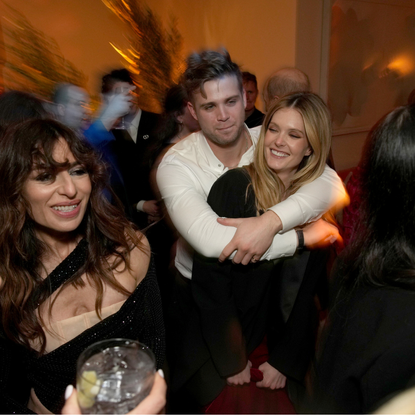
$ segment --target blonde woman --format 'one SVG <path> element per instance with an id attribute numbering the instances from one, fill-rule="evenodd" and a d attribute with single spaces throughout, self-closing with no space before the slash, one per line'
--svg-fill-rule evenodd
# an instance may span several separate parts
<path id="1" fill-rule="evenodd" d="M 280 407 L 275 395 L 259 389 L 279 389 L 285 386 L 287 377 L 302 382 L 313 351 L 313 317 L 315 313 L 313 298 L 319 281 L 325 281 L 326 267 L 325 252 L 318 251 L 297 253 L 294 258 L 283 261 L 252 263 L 247 266 L 232 264 L 231 260 L 220 264 L 216 259 L 206 258 L 196 253 L 193 268 L 192 292 L 200 314 L 202 332 L 209 358 L 199 372 L 197 389 L 210 390 L 212 396 L 221 396 L 205 408 L 207 413 L 228 412 L 264 413 L 276 411 L 285 412 L 288 408 Z M 219 216 L 236 218 L 257 216 L 294 193 L 302 186 L 315 180 L 324 170 L 331 143 L 331 125 L 329 112 L 322 99 L 312 93 L 297 93 L 285 97 L 271 107 L 265 118 L 255 153 L 254 162 L 248 166 L 231 170 L 219 178 L 210 191 L 208 203 Z M 234 390 L 225 387 L 226 383 L 233 386 L 240 385 L 243 397 L 236 399 Z M 302 230 L 298 230 L 299 246 L 303 244 Z M 194 379 L 192 387 L 197 395 Z"/>

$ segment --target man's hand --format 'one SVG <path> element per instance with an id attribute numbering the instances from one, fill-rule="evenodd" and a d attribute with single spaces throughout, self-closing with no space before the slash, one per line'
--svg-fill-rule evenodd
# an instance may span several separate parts
<path id="1" fill-rule="evenodd" d="M 256 386 L 262 388 L 268 388 L 273 390 L 278 389 L 284 388 L 286 384 L 286 376 L 285 376 L 267 362 L 265 362 L 259 366 L 259 370 L 263 371 L 263 380 L 256 383 Z"/>
<path id="2" fill-rule="evenodd" d="M 143 205 L 143 211 L 149 215 L 155 217 L 161 216 L 160 215 L 161 211 L 159 206 L 157 200 L 148 200 L 150 201 L 145 201 Z"/>
<path id="3" fill-rule="evenodd" d="M 281 218 L 272 211 L 267 211 L 261 216 L 253 218 L 225 219 L 219 218 L 217 220 L 221 225 L 237 227 L 237 231 L 231 241 L 224 249 L 219 257 L 219 261 L 223 261 L 231 255 L 235 251 L 237 251 L 233 260 L 234 263 L 241 263 L 246 266 L 249 262 L 257 262 L 270 246 L 274 237 L 282 228 Z"/>
<path id="4" fill-rule="evenodd" d="M 246 383 L 250 383 L 250 369 L 252 365 L 252 363 L 248 360 L 246 367 L 242 371 L 235 375 L 227 378 L 227 381 L 228 385 L 242 385 Z"/>
<path id="5" fill-rule="evenodd" d="M 315 249 L 324 247 L 329 245 L 337 241 L 342 243 L 342 239 L 336 226 L 329 223 L 322 219 L 319 220 L 306 226 L 303 228 L 304 236 L 304 241 L 306 248 L 311 249 Z"/>
<path id="6" fill-rule="evenodd" d="M 100 119 L 104 126 L 108 131 L 112 128 L 119 118 L 127 114 L 130 110 L 131 102 L 133 98 L 130 92 L 136 88 L 132 85 L 131 88 L 127 91 L 116 94 L 107 94 L 108 102 L 106 106 L 103 110 Z"/>

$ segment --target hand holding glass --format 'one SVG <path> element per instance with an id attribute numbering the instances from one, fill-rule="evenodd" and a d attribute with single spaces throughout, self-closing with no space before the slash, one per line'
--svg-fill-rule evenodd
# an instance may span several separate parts
<path id="1" fill-rule="evenodd" d="M 78 359 L 77 368 L 77 379 L 78 401 L 83 414 L 126 414 L 137 406 L 149 393 L 153 385 L 155 374 L 155 358 L 150 349 L 136 341 L 124 339 L 110 339 L 93 344 L 84 351 Z"/>
<path id="2" fill-rule="evenodd" d="M 116 95 L 123 94 L 130 94 L 132 90 L 132 87 L 117 87 L 113 90 Z M 117 129 L 126 130 L 125 119 L 125 115 L 121 117 L 120 122 L 113 128 Z"/>

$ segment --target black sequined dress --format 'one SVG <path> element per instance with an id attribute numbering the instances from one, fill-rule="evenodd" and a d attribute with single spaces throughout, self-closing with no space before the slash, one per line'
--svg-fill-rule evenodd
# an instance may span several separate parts
<path id="1" fill-rule="evenodd" d="M 0 405 L 1 413 L 31 413 L 25 405 L 28 397 L 24 392 L 26 380 L 34 390 L 41 403 L 53 413 L 60 413 L 64 403 L 64 393 L 68 384 L 75 384 L 76 378 L 76 361 L 83 350 L 93 343 L 102 340 L 113 338 L 124 338 L 137 339 L 148 346 L 155 353 L 158 369 L 163 365 L 165 350 L 165 337 L 160 296 L 153 264 L 151 264 L 145 277 L 118 311 L 86 330 L 70 341 L 56 349 L 40 357 L 36 357 L 34 353 L 25 351 L 4 338 L 0 338 Z M 45 283 L 51 284 L 52 292 L 56 290 L 82 266 L 86 258 L 88 243 L 83 239 L 71 254 L 45 279 Z"/>

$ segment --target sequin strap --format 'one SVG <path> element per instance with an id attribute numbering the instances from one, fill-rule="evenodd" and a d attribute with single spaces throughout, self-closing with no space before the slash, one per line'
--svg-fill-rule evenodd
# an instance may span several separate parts
<path id="1" fill-rule="evenodd" d="M 42 285 L 38 287 L 33 297 L 35 302 L 39 298 L 41 291 L 48 287 L 48 292 L 49 296 L 63 284 L 83 266 L 86 260 L 88 243 L 87 243 L 86 239 L 82 239 L 75 248 L 44 280 Z"/>

